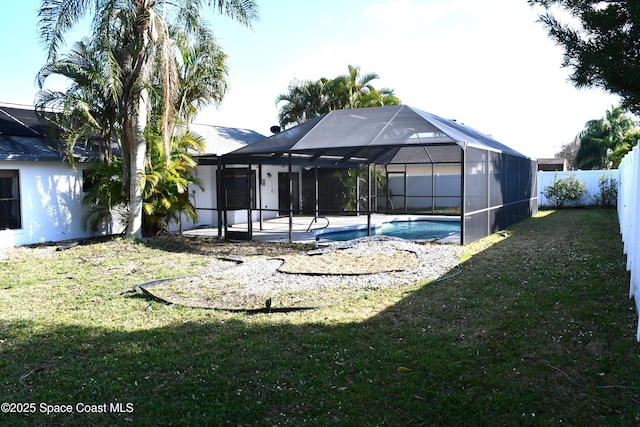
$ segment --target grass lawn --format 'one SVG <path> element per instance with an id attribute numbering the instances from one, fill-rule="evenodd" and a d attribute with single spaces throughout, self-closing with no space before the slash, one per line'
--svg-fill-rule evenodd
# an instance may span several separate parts
<path id="1" fill-rule="evenodd" d="M 245 314 L 186 308 L 159 303 L 139 293 L 125 292 L 137 283 L 205 270 L 212 260 L 211 251 L 194 251 L 159 238 L 142 244 L 113 238 L 57 252 L 53 246 L 11 249 L 0 263 L 0 380 L 4 405 L 0 417 L 0 425 L 129 426 L 213 426 L 217 425 L 312 426 L 520 425 L 633 426 L 640 424 L 640 345 L 635 340 L 637 316 L 628 294 L 629 282 L 615 210 L 584 209 L 541 212 L 538 216 L 466 247 L 461 272 L 441 281 L 355 294 L 332 306 L 304 312 Z"/>

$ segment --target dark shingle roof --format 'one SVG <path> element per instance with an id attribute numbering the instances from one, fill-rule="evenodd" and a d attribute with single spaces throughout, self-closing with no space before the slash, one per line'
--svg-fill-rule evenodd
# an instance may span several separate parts
<path id="1" fill-rule="evenodd" d="M 37 115 L 33 107 L 24 107 L 20 106 L 10 107 L 0 105 L 0 135 L 22 136 L 35 137 L 46 137 L 46 122 L 43 122 Z"/>
<path id="2" fill-rule="evenodd" d="M 17 161 L 60 161 L 64 158 L 60 153 L 48 144 L 46 138 L 38 137 L 16 136 L 0 134 L 0 160 Z"/>
<path id="3" fill-rule="evenodd" d="M 58 151 L 49 145 L 46 136 L 47 126 L 36 113 L 33 107 L 21 106 L 10 106 L 0 105 L 0 160 L 28 161 L 45 160 L 61 160 L 62 157 Z"/>
<path id="4" fill-rule="evenodd" d="M 33 107 L 0 105 L 0 160 L 12 161 L 62 161 L 64 157 L 62 148 L 65 144 L 62 140 L 48 137 L 48 133 L 56 130 L 52 122 L 46 118 L 53 113 L 45 113 L 45 119 L 38 116 Z M 266 137 L 252 130 L 199 124 L 191 124 L 190 128 L 207 140 L 204 155 L 221 155 Z M 75 148 L 74 158 L 79 161 L 98 160 L 97 152 L 93 152 L 90 146 L 87 150 L 79 144 Z"/>
<path id="5" fill-rule="evenodd" d="M 56 132 L 55 126 L 47 118 L 53 113 L 45 113 L 45 118 L 39 117 L 34 108 L 27 106 L 14 106 L 0 105 L 0 160 L 11 161 L 62 161 L 64 157 L 62 153 L 63 140 L 48 137 L 47 132 Z M 81 147 L 76 147 L 74 156 L 80 161 L 86 161 L 96 158 Z"/>

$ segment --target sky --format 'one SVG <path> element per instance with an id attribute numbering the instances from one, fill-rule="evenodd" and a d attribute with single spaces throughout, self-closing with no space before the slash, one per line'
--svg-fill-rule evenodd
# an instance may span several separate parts
<path id="1" fill-rule="evenodd" d="M 403 104 L 463 123 L 526 155 L 536 158 L 553 157 L 562 145 L 573 140 L 589 120 L 601 118 L 620 99 L 597 89 L 576 89 L 568 80 L 569 70 L 561 67 L 563 50 L 549 39 L 543 26 L 537 21 L 540 10 L 531 8 L 524 0 L 258 0 L 260 19 L 249 29 L 228 18 L 206 12 L 206 17 L 220 45 L 228 56 L 228 91 L 221 105 L 206 107 L 195 120 L 199 123 L 251 129 L 268 137 L 271 126 L 278 124 L 277 96 L 287 92 L 292 81 L 332 78 L 348 73 L 348 65 L 358 66 L 363 74 L 374 73 L 381 77 L 371 83 L 377 88 L 391 88 Z M 32 105 L 37 89 L 35 77 L 47 58 L 37 32 L 39 0 L 4 1 L 0 8 L 0 103 Z M 66 38 L 71 43 L 87 35 L 82 25 Z"/>

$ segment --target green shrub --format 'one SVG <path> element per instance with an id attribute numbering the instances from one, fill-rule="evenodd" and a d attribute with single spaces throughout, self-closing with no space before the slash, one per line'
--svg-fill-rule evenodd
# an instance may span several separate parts
<path id="1" fill-rule="evenodd" d="M 596 205 L 607 207 L 614 207 L 617 205 L 618 187 L 618 180 L 617 180 L 604 174 L 599 178 L 599 193 L 594 196 Z"/>
<path id="2" fill-rule="evenodd" d="M 553 207 L 560 208 L 564 207 L 565 203 L 579 200 L 585 193 L 585 183 L 581 180 L 576 178 L 575 175 L 571 175 L 566 178 L 559 178 L 556 176 L 552 185 L 548 186 L 543 189 L 542 193 Z"/>

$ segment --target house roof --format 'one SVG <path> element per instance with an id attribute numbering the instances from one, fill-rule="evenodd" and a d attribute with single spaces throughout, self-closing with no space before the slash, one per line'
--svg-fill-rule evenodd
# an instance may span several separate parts
<path id="1" fill-rule="evenodd" d="M 296 158 L 297 162 L 353 163 L 362 162 L 389 163 L 399 163 L 409 161 L 417 163 L 460 162 L 460 148 L 464 149 L 469 146 L 480 148 L 524 158 L 529 158 L 484 134 L 462 124 L 404 105 L 392 106 L 332 111 L 287 130 L 236 150 L 225 156 L 225 161 L 254 162 L 270 158 L 275 160 L 286 153 Z"/>
<path id="2" fill-rule="evenodd" d="M 62 153 L 63 142 L 59 139 L 51 139 L 47 137 L 47 132 L 55 125 L 48 121 L 47 114 L 43 118 L 39 117 L 34 108 L 30 106 L 0 104 L 0 160 L 15 161 L 61 161 L 64 157 Z M 191 124 L 190 129 L 202 136 L 206 142 L 206 147 L 203 155 L 221 155 L 266 137 L 252 130 L 200 124 Z M 75 149 L 75 156 L 78 161 L 88 161 L 98 159 L 97 155 L 78 145 Z"/>
<path id="3" fill-rule="evenodd" d="M 15 136 L 2 134 L 0 137 L 0 160 L 13 161 L 60 161 L 64 158 L 59 152 L 50 146 L 44 138 L 38 137 Z"/>
<path id="4" fill-rule="evenodd" d="M 190 124 L 189 129 L 203 137 L 206 143 L 205 149 L 202 155 L 212 155 L 219 156 L 235 150 L 257 141 L 265 138 L 264 135 L 248 129 L 226 127 L 201 124 Z"/>
<path id="5" fill-rule="evenodd" d="M 60 161 L 63 157 L 60 151 L 54 147 L 59 141 L 52 141 L 46 137 L 49 124 L 38 116 L 32 106 L 0 105 L 0 160 L 19 161 Z"/>
<path id="6" fill-rule="evenodd" d="M 569 165 L 568 161 L 564 158 L 537 158 L 538 168 L 539 171 L 564 171 L 568 169 Z"/>
<path id="7" fill-rule="evenodd" d="M 537 158 L 538 164 L 563 164 L 568 161 L 564 158 Z"/>
<path id="8" fill-rule="evenodd" d="M 18 106 L 0 105 L 0 135 L 5 135 L 31 137 L 45 137 L 47 130 L 47 124 L 41 120 L 36 113 L 33 107 L 27 106 Z"/>

